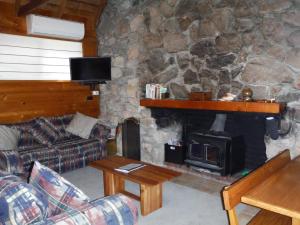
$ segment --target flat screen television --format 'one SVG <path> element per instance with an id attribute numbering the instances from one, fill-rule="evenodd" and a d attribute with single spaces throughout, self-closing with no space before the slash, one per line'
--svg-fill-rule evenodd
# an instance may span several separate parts
<path id="1" fill-rule="evenodd" d="M 77 58 L 70 58 L 70 64 L 71 80 L 77 81 L 88 82 L 104 82 L 108 80 L 111 80 L 111 58 L 109 57 L 79 57 Z"/>

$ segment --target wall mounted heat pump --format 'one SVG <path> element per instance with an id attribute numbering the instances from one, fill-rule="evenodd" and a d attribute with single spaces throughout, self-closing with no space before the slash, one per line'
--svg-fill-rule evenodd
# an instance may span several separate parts
<path id="1" fill-rule="evenodd" d="M 26 17 L 27 27 L 27 33 L 31 35 L 45 36 L 50 37 L 54 37 L 64 39 L 78 40 L 78 41 L 83 39 L 85 31 L 83 23 L 76 22 L 59 19 L 36 15 L 31 14 Z"/>

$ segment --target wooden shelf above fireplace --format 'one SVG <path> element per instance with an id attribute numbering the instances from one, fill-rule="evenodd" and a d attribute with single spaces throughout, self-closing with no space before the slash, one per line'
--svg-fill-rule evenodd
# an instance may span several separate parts
<path id="1" fill-rule="evenodd" d="M 160 100 L 152 99 L 140 99 L 140 105 L 151 108 L 164 108 L 183 109 L 206 110 L 218 111 L 241 112 L 258 113 L 277 114 L 281 113 L 285 107 L 285 103 L 273 103 L 257 102 L 229 101 L 196 101 L 186 100 L 164 99 Z"/>

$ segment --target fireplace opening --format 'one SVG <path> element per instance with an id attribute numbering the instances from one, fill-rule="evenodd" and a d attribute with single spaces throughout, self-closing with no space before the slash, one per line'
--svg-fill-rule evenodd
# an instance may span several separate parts
<path id="1" fill-rule="evenodd" d="M 265 125 L 265 115 L 256 113 L 220 112 L 213 111 L 185 110 L 175 110 L 151 109 L 152 115 L 156 120 L 158 128 L 160 124 L 166 125 L 179 118 L 182 125 L 182 142 L 186 149 L 186 156 L 185 163 L 189 166 L 197 167 L 220 173 L 222 176 L 235 173 L 244 169 L 253 170 L 266 162 L 266 148 L 264 138 L 266 132 Z"/>

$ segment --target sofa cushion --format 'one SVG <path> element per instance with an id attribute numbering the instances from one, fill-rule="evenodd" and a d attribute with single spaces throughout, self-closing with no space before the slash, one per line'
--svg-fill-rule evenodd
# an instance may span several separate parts
<path id="1" fill-rule="evenodd" d="M 12 128 L 9 127 L 4 125 L 0 125 L 0 150 L 9 150 L 16 149 L 18 143 L 19 135 L 20 132 L 16 129 Z"/>
<path id="2" fill-rule="evenodd" d="M 21 149 L 18 150 L 20 156 L 23 162 L 23 164 L 25 171 L 29 171 L 32 167 L 32 165 L 34 161 L 38 161 L 44 165 L 58 172 L 60 172 L 60 156 L 55 148 L 43 146 L 35 146 L 37 147 L 33 147 Z"/>
<path id="3" fill-rule="evenodd" d="M 98 122 L 99 123 L 95 124 L 92 130 L 89 138 L 95 138 L 104 142 L 105 144 L 110 135 L 111 129 L 109 127 L 102 124 Z"/>
<path id="4" fill-rule="evenodd" d="M 0 177 L 0 207 L 1 211 L 0 216 L 0 223 L 2 222 L 4 225 L 8 220 L 12 224 L 29 224 L 37 222 L 44 220 L 47 216 L 47 207 L 48 205 L 46 197 L 33 187 L 30 185 L 22 181 L 18 177 L 10 175 Z"/>
<path id="5" fill-rule="evenodd" d="M 31 127 L 29 131 L 40 143 L 41 144 L 50 146 L 55 143 L 59 136 L 59 133 L 54 127 L 51 123 L 44 118 L 40 118 L 35 120 L 35 124 Z"/>
<path id="6" fill-rule="evenodd" d="M 12 174 L 21 174 L 24 172 L 23 163 L 22 159 L 21 159 L 18 151 L 14 150 L 2 150 L 4 151 L 0 151 L 0 169 L 4 171 L 8 172 Z"/>
<path id="7" fill-rule="evenodd" d="M 20 134 L 18 142 L 18 146 L 16 146 L 20 149 L 28 148 L 33 147 L 40 146 L 41 144 L 39 142 L 29 131 L 25 130 L 20 130 Z"/>
<path id="8" fill-rule="evenodd" d="M 42 165 L 37 161 L 35 161 L 31 174 L 30 179 L 30 183 L 39 190 L 45 195 L 47 196 L 49 204 L 48 209 L 48 215 L 51 216 L 56 215 L 65 211 L 80 207 L 81 205 L 86 204 L 90 199 L 79 189 L 52 170 Z"/>
<path id="9" fill-rule="evenodd" d="M 98 121 L 98 119 L 82 114 L 78 112 L 76 114 L 69 125 L 68 125 L 66 130 L 71 133 L 75 135 L 79 136 L 83 138 L 88 139 L 90 135 L 93 128 Z"/>
<path id="10" fill-rule="evenodd" d="M 57 141 L 61 141 L 69 139 L 74 137 L 75 136 L 67 131 L 66 130 L 67 126 L 69 125 L 74 116 L 73 114 L 69 114 L 71 115 L 67 115 L 51 117 L 47 118 L 48 120 L 55 128 L 59 133 L 59 137 Z"/>

